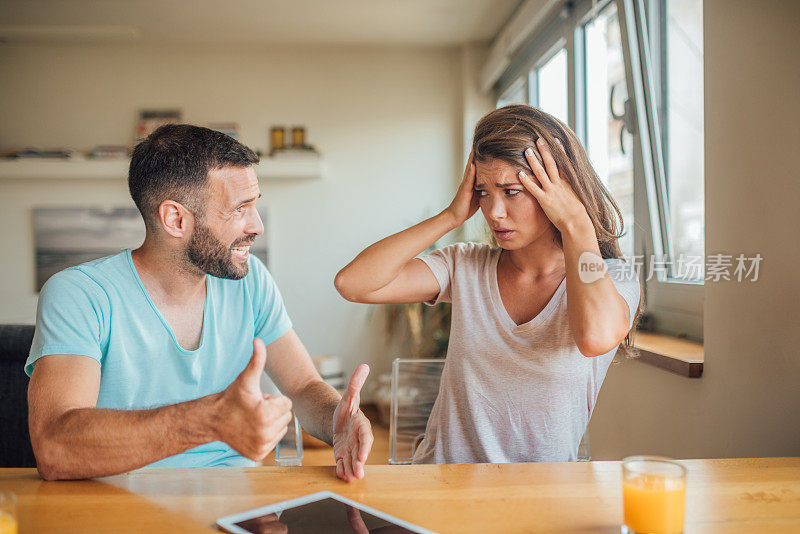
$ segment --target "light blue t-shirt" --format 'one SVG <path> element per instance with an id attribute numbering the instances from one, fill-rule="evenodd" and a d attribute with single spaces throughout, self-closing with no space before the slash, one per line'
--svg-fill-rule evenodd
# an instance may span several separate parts
<path id="1" fill-rule="evenodd" d="M 135 269 L 129 248 L 120 253 L 64 270 L 51 277 L 41 291 L 38 307 L 36 329 L 25 371 L 30 376 L 37 358 L 55 354 L 79 355 L 93 358 L 101 364 L 101 377 L 97 407 L 121 410 L 148 409 L 195 399 L 224 390 L 246 366 L 252 356 L 254 337 L 259 337 L 268 345 L 286 333 L 292 326 L 278 288 L 263 263 L 252 255 L 248 258 L 249 272 L 242 280 L 230 280 L 206 276 L 207 289 L 201 341 L 197 350 L 189 351 L 180 347 L 169 325 L 149 297 Z M 156 462 L 150 466 L 251 466 L 255 463 L 240 455 L 224 442 L 208 443 Z"/>

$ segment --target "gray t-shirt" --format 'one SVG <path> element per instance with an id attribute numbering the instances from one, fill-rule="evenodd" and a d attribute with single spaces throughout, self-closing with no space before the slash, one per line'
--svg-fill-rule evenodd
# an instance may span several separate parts
<path id="1" fill-rule="evenodd" d="M 420 258 L 429 266 L 440 286 L 440 293 L 432 303 L 453 302 L 450 341 L 438 396 L 429 419 L 425 438 L 415 452 L 414 463 L 484 463 L 576 461 L 579 444 L 590 418 L 599 391 L 617 348 L 598 357 L 587 357 L 581 354 L 573 340 L 567 314 L 566 278 L 562 281 L 552 298 L 533 320 L 516 326 L 502 303 L 497 282 L 497 266 L 501 249 L 474 243 L 459 243 Z M 630 264 L 618 259 L 604 260 L 615 286 L 629 306 L 632 324 L 639 301 L 639 281 Z"/>

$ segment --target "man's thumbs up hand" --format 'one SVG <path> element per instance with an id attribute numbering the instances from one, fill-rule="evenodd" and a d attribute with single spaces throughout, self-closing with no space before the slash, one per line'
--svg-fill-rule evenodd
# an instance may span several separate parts
<path id="1" fill-rule="evenodd" d="M 252 356 L 250 360 L 245 368 L 236 379 L 244 389 L 260 395 L 261 391 L 260 381 L 266 364 L 266 347 L 261 339 L 255 338 L 253 343 L 254 349 Z"/>
<path id="2" fill-rule="evenodd" d="M 287 431 L 287 426 L 292 417 L 291 402 L 288 398 L 281 396 L 264 396 L 261 391 L 260 380 L 265 368 L 267 356 L 263 341 L 257 337 L 253 343 L 254 349 L 251 359 L 243 371 L 225 390 L 218 394 L 214 404 L 214 432 L 218 440 L 225 442 L 242 455 L 256 461 L 261 461 L 275 446 Z"/>

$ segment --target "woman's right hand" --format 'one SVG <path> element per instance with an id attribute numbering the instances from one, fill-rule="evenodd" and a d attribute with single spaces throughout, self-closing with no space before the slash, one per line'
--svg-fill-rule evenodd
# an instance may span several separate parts
<path id="1" fill-rule="evenodd" d="M 478 196 L 474 190 L 476 178 L 476 171 L 473 154 L 472 150 L 469 155 L 463 178 L 458 190 L 452 202 L 445 211 L 452 217 L 454 225 L 459 226 L 475 214 L 479 207 L 478 200 Z"/>

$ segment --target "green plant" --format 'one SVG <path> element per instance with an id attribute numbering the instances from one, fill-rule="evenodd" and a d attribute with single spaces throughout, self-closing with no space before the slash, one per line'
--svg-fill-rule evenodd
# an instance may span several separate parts
<path id="1" fill-rule="evenodd" d="M 422 303 L 411 303 L 409 304 L 389 304 L 382 307 L 385 317 L 385 332 L 388 338 L 399 341 L 407 347 L 411 358 L 441 358 L 445 357 L 449 340 L 451 313 L 451 303 L 440 303 L 433 306 L 429 306 Z"/>

